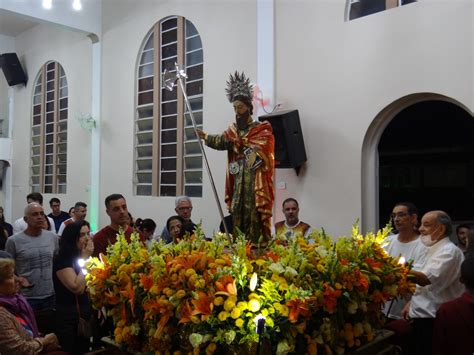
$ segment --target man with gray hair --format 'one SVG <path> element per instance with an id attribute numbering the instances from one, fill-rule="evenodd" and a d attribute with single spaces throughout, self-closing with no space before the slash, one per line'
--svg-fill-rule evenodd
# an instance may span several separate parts
<path id="1" fill-rule="evenodd" d="M 175 210 L 176 214 L 183 218 L 185 223 L 183 226 L 184 230 L 187 231 L 192 232 L 196 226 L 191 219 L 192 208 L 192 203 L 191 199 L 187 196 L 178 196 L 175 200 Z M 170 243 L 173 240 L 166 226 L 163 229 L 161 236 L 162 240 L 166 243 Z"/>
<path id="2" fill-rule="evenodd" d="M 449 237 L 452 232 L 452 224 L 451 219 L 445 211 L 430 211 L 423 216 L 419 230 L 421 242 L 427 247 L 426 256 L 420 264 L 415 264 L 414 269 L 410 271 L 416 284 L 416 290 L 410 302 L 406 304 L 402 312 L 403 318 L 413 318 L 413 332 L 415 348 L 411 353 L 416 354 L 432 354 L 433 329 L 436 313 L 441 304 L 452 300 L 460 296 L 464 291 L 464 287 L 460 282 L 460 268 L 464 258 L 462 251 L 451 242 Z"/>
<path id="3" fill-rule="evenodd" d="M 5 250 L 15 259 L 17 275 L 26 279 L 32 287 L 23 289 L 22 292 L 27 299 L 34 311 L 49 311 L 54 309 L 55 305 L 55 294 L 53 282 L 53 258 L 58 250 L 58 236 L 52 232 L 43 229 L 45 215 L 43 208 L 39 203 L 31 203 L 24 209 L 24 219 L 27 224 L 27 228 L 23 231 L 14 235 L 7 240 Z"/>
<path id="4" fill-rule="evenodd" d="M 19 217 L 13 224 L 13 234 L 16 234 L 23 231 L 27 228 L 27 224 L 24 218 L 25 217 Z M 33 193 L 28 194 L 26 198 L 28 204 L 35 202 L 42 206 L 43 204 L 43 197 L 41 193 L 37 192 L 33 192 Z M 48 230 L 55 232 L 55 227 L 54 220 L 49 217 L 45 217 L 49 220 L 49 225 Z"/>

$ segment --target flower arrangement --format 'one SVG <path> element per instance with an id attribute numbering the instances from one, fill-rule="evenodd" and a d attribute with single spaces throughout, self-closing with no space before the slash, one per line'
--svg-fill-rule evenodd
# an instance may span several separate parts
<path id="1" fill-rule="evenodd" d="M 104 307 L 115 324 L 114 340 L 131 352 L 171 353 L 178 351 L 183 354 L 212 354 L 223 350 L 238 349 L 238 353 L 253 352 L 260 338 L 255 329 L 259 319 L 265 319 L 264 339 L 274 353 L 342 354 L 374 339 L 374 330 L 383 324 L 382 304 L 392 298 L 402 296 L 411 292 L 413 288 L 407 277 L 408 269 L 389 256 L 381 247 L 389 228 L 362 236 L 357 227 L 353 227 L 351 237 L 341 237 L 335 242 L 323 232 L 313 232 L 310 242 L 303 238 L 289 241 L 275 240 L 264 250 L 253 250 L 242 235 L 237 237 L 234 244 L 230 246 L 226 236 L 218 232 L 212 241 L 206 241 L 200 230 L 176 244 L 153 243 L 149 249 L 141 243 L 137 235 L 133 235 L 129 244 L 121 232 L 115 244 L 108 248 L 107 256 L 91 259 L 88 265 L 87 285 L 93 306 L 98 309 Z"/>

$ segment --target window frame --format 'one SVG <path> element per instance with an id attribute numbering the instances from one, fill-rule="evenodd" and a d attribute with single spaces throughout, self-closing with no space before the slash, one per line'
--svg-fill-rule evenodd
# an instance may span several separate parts
<path id="1" fill-rule="evenodd" d="M 202 41 L 199 33 L 191 22 L 182 16 L 169 16 L 158 21 L 146 35 L 140 48 L 137 60 L 136 71 L 135 107 L 134 118 L 134 194 L 138 196 L 175 196 L 187 194 L 193 197 L 202 197 L 202 179 L 203 171 L 202 152 L 188 154 L 186 147 L 192 150 L 197 138 L 191 139 L 188 133 L 190 126 L 184 96 L 179 88 L 175 87 L 175 92 L 164 98 L 161 86 L 161 74 L 165 61 L 176 59 L 177 65 L 184 68 L 186 61 L 186 55 L 194 52 L 203 51 Z M 191 102 L 196 99 L 200 100 L 202 106 L 203 96 L 202 84 L 203 80 L 203 67 L 198 78 L 191 80 L 184 80 L 185 87 L 191 84 L 201 81 L 201 85 L 196 95 L 188 96 Z M 162 44 L 163 35 L 176 30 L 176 39 Z M 197 47 L 186 52 L 186 40 L 198 38 Z M 152 89 L 143 90 L 141 79 L 153 78 Z M 186 168 L 186 160 L 197 158 L 198 168 Z M 165 57 L 163 53 L 163 48 L 176 45 L 176 51 Z M 143 75 L 144 69 L 140 68 L 153 63 L 153 74 Z M 152 92 L 152 101 L 143 103 L 141 95 L 145 94 Z M 144 54 L 149 51 L 153 51 L 153 62 L 143 60 Z M 153 114 L 144 118 L 139 116 L 148 109 L 152 109 Z M 191 35 L 187 36 L 185 27 L 192 25 L 194 31 Z M 162 112 L 165 104 L 169 104 L 172 109 L 171 113 Z M 199 112 L 201 119 L 197 127 L 202 128 L 202 107 L 194 113 Z M 186 69 L 203 65 L 203 58 L 197 64 L 189 65 Z M 195 185 L 200 194 L 188 193 Z M 152 118 L 152 128 L 148 126 L 143 122 Z M 143 137 L 150 137 L 151 132 L 151 142 L 143 143 Z M 140 148 L 149 153 L 141 156 Z M 192 176 L 191 182 L 186 181 L 188 176 Z M 150 165 L 151 169 L 143 168 Z M 176 19 L 176 24 L 171 23 Z"/>
<path id="2" fill-rule="evenodd" d="M 34 192 L 57 194 L 67 194 L 67 137 L 69 101 L 67 77 L 61 64 L 56 61 L 48 61 L 39 70 L 33 87 L 32 102 L 30 153 L 30 188 Z M 63 118 L 61 112 L 65 112 Z"/>

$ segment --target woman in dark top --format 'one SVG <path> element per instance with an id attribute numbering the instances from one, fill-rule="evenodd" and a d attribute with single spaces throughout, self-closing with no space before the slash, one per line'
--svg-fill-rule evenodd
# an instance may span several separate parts
<path id="1" fill-rule="evenodd" d="M 79 259 L 87 259 L 92 255 L 93 249 L 93 244 L 90 234 L 89 222 L 81 220 L 67 225 L 60 240 L 59 252 L 55 259 L 53 269 L 54 283 L 56 295 L 56 334 L 63 349 L 64 350 L 73 354 L 81 354 L 88 351 L 90 346 L 90 339 L 88 339 L 77 336 L 77 330 L 79 319 L 78 309 L 79 309 L 81 318 L 90 319 L 91 313 L 88 297 L 85 291 L 85 275 L 82 271 L 78 263 Z"/>
<path id="2" fill-rule="evenodd" d="M 0 232 L 2 228 L 6 231 L 7 235 L 7 237 L 10 237 L 13 233 L 13 229 L 12 225 L 6 222 L 5 219 L 4 215 L 4 211 L 3 207 L 0 206 Z"/>

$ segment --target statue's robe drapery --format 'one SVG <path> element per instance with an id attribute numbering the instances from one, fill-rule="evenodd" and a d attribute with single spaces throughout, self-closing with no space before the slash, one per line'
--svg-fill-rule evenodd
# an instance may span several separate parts
<path id="1" fill-rule="evenodd" d="M 274 196 L 273 176 L 274 170 L 274 138 L 271 125 L 267 122 L 260 123 L 252 121 L 244 130 L 239 130 L 234 123 L 221 135 L 207 135 L 206 145 L 214 149 L 228 151 L 228 162 L 226 175 L 225 196 L 225 201 L 233 219 L 234 226 L 241 230 L 252 243 L 257 244 L 261 235 L 264 242 L 268 241 L 271 235 L 271 221 Z M 249 148 L 252 150 L 247 150 L 247 155 L 244 151 Z"/>

